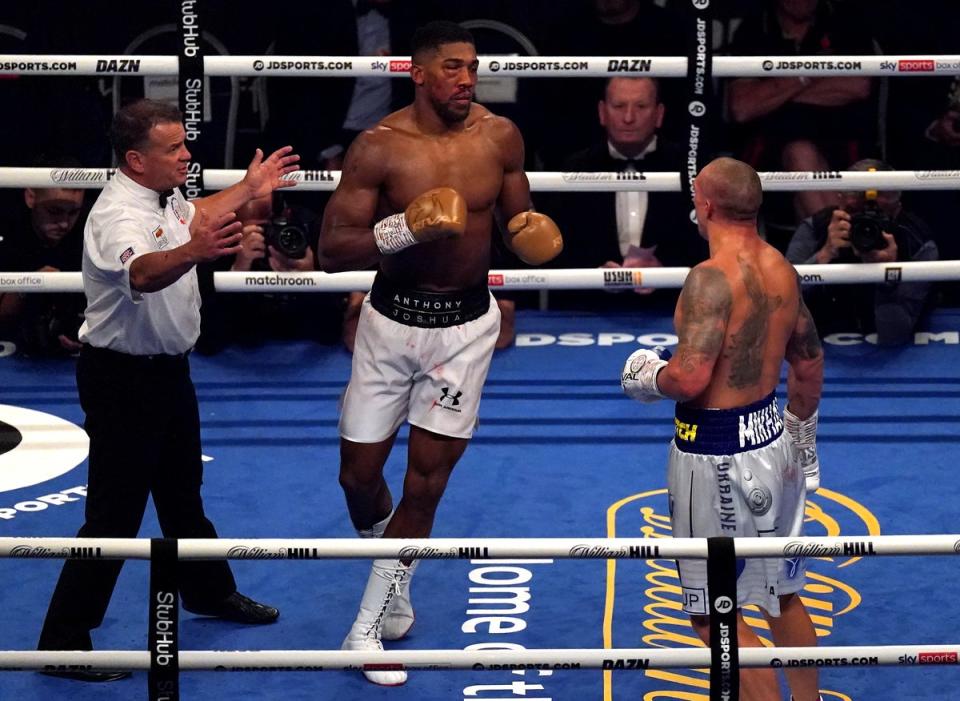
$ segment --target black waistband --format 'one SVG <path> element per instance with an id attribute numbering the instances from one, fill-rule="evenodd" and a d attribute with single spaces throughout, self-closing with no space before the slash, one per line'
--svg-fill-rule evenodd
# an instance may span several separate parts
<path id="1" fill-rule="evenodd" d="M 81 356 L 96 360 L 103 360 L 121 364 L 145 366 L 153 367 L 186 365 L 190 351 L 179 354 L 167 354 L 135 355 L 109 349 L 92 346 L 88 344 L 84 344 L 81 350 Z"/>
<path id="2" fill-rule="evenodd" d="M 477 319 L 489 310 L 490 297 L 486 282 L 471 288 L 450 292 L 436 292 L 404 289 L 396 286 L 378 271 L 371 289 L 370 299 L 372 307 L 385 316 L 404 325 L 426 328 L 441 328 L 455 326 Z"/>
<path id="3" fill-rule="evenodd" d="M 683 452 L 714 455 L 731 455 L 763 447 L 773 442 L 782 434 L 783 423 L 774 392 L 766 397 L 745 406 L 727 409 L 709 409 L 691 408 L 681 404 L 676 405 L 674 443 Z"/>

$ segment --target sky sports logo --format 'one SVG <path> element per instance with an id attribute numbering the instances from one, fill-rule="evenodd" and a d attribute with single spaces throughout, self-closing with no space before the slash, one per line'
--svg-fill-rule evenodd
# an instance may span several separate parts
<path id="1" fill-rule="evenodd" d="M 936 68 L 935 61 L 923 59 L 925 60 L 899 60 L 898 65 L 898 70 L 901 72 L 933 72 Z"/>
<path id="2" fill-rule="evenodd" d="M 389 63 L 389 72 L 406 72 L 410 71 L 412 64 L 412 60 L 391 60 Z"/>

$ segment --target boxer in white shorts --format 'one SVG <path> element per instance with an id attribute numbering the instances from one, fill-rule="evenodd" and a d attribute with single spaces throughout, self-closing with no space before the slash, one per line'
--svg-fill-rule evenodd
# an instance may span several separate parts
<path id="1" fill-rule="evenodd" d="M 319 242 L 320 267 L 326 272 L 379 268 L 375 284 L 363 306 L 356 336 L 353 370 L 342 410 L 340 479 L 353 525 L 362 537 L 423 538 L 431 534 L 435 515 L 450 476 L 474 430 L 482 388 L 499 330 L 500 314 L 487 289 L 495 214 L 506 224 L 499 228 L 507 247 L 527 264 L 542 265 L 562 251 L 562 236 L 548 216 L 531 210 L 529 183 L 524 170 L 524 141 L 515 125 L 473 101 L 479 63 L 471 32 L 451 22 L 432 22 L 418 29 L 411 41 L 414 103 L 389 115 L 357 137 L 346 154 L 339 184 L 325 210 Z M 345 650 L 381 651 L 382 641 L 403 637 L 415 620 L 408 590 L 415 563 L 410 559 L 375 559 L 354 623 L 342 645 Z M 403 420 L 410 421 L 403 495 L 395 509 L 382 471 Z M 403 685 L 407 677 L 403 668 L 366 669 L 367 680 L 382 685 Z"/>
<path id="2" fill-rule="evenodd" d="M 671 517 L 674 537 L 738 537 L 795 536 L 802 534 L 805 496 L 820 485 L 815 443 L 818 407 L 823 381 L 823 352 L 813 320 L 803 300 L 799 277 L 781 253 L 761 239 L 756 228 L 763 192 L 758 175 L 748 164 L 722 157 L 704 167 L 694 181 L 694 202 L 697 226 L 710 245 L 710 258 L 692 269 L 684 282 L 674 319 L 679 343 L 670 359 L 656 350 L 640 349 L 628 357 L 620 379 L 627 396 L 645 402 L 666 398 L 676 400 L 675 436 L 669 452 L 668 473 Z M 816 646 L 816 632 L 799 594 L 805 582 L 805 565 L 802 560 L 746 559 L 738 562 L 737 595 L 737 639 L 740 647 L 761 647 L 759 635 L 745 622 L 740 609 L 748 603 L 760 606 L 776 646 Z M 708 646 L 711 641 L 705 561 L 678 561 L 684 601 L 693 629 Z M 774 669 L 740 669 L 740 698 L 744 701 L 773 701 L 781 698 Z M 784 671 L 795 701 L 819 700 L 817 668 L 789 668 Z M 774 395 L 785 360 L 788 365 L 787 386 L 788 405 L 781 417 Z"/>
<path id="3" fill-rule="evenodd" d="M 415 426 L 441 435 L 469 439 L 475 430 L 481 395 L 499 331 L 500 311 L 485 285 L 461 293 L 445 294 L 387 289 L 381 275 L 363 304 L 355 344 L 351 376 L 344 398 L 340 421 L 340 434 L 344 439 L 359 443 L 376 443 L 392 436 L 405 419 Z"/>

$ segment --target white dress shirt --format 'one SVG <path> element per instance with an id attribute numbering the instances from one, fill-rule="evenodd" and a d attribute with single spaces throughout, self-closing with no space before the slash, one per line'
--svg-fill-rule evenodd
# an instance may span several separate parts
<path id="1" fill-rule="evenodd" d="M 648 191 L 616 192 L 616 218 L 621 256 L 626 257 L 628 252 L 633 249 L 641 247 L 643 229 L 648 209 Z M 637 158 L 642 160 L 646 155 L 656 150 L 657 140 L 656 134 L 645 149 Z M 628 160 L 628 157 L 619 152 L 612 144 L 608 142 L 608 150 L 612 158 L 619 160 Z M 631 163 L 627 168 L 625 172 L 637 172 Z"/>
<path id="2" fill-rule="evenodd" d="M 199 335 L 200 325 L 200 298 L 195 267 L 168 286 L 153 293 L 141 293 L 131 288 L 129 273 L 131 264 L 142 255 L 172 249 L 190 241 L 189 225 L 195 213 L 194 205 L 186 200 L 179 189 L 174 190 L 164 209 L 160 208 L 158 192 L 140 185 L 119 170 L 104 188 L 92 209 L 85 225 L 82 264 L 82 275 L 87 304 L 84 321 L 79 332 L 79 340 L 90 345 L 133 355 L 180 354 L 192 349 Z"/>

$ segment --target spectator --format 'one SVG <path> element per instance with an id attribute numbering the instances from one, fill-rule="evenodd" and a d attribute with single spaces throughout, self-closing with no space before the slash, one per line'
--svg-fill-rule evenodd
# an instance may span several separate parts
<path id="1" fill-rule="evenodd" d="M 200 351 L 208 354 L 216 352 L 229 342 L 256 343 L 271 339 L 311 340 L 323 343 L 335 343 L 340 337 L 344 298 L 343 294 L 319 292 L 238 294 L 228 295 L 215 294 L 211 288 L 203 300 Z M 242 227 L 241 251 L 235 256 L 225 258 L 223 264 L 214 263 L 212 267 L 237 272 L 309 272 L 317 270 L 315 253 L 317 246 L 317 215 L 305 207 L 288 204 L 286 198 L 277 193 L 249 201 L 236 212 Z"/>
<path id="2" fill-rule="evenodd" d="M 685 54 L 684 29 L 681 16 L 676 12 L 657 6 L 650 0 L 592 0 L 584 4 L 586 11 L 569 16 L 561 13 L 562 2 L 553 13 L 562 19 L 546 25 L 546 30 L 538 42 L 545 55 L 578 56 L 679 56 Z M 570 155 L 590 145 L 600 136 L 592 106 L 603 93 L 605 83 L 599 78 L 565 78 L 562 91 L 557 91 L 554 79 L 537 80 L 534 86 L 540 96 L 540 103 L 547 106 L 539 112 L 544 119 L 532 136 L 537 138 L 538 150 L 546 170 L 554 170 Z M 678 105 L 682 97 L 682 81 L 675 81 L 664 86 L 664 101 L 671 112 L 679 113 Z M 679 137 L 680 124 L 673 136 Z"/>
<path id="3" fill-rule="evenodd" d="M 758 169 L 797 171 L 829 170 L 858 159 L 864 150 L 874 145 L 876 117 L 869 99 L 872 91 L 871 78 L 857 76 L 831 77 L 736 78 L 728 85 L 728 109 L 732 122 L 743 126 L 742 158 Z M 862 55 L 874 53 L 873 42 L 866 28 L 864 18 L 830 0 L 767 0 L 763 9 L 755 15 L 746 17 L 735 33 L 729 52 L 734 55 Z M 794 199 L 795 216 L 803 219 L 832 204 L 832 192 L 800 192 Z"/>
<path id="4" fill-rule="evenodd" d="M 557 267 L 637 267 L 692 266 L 708 257 L 707 243 L 687 223 L 689 210 L 681 193 L 654 193 L 630 191 L 578 193 L 557 198 L 550 211 L 556 211 L 558 222 L 567 233 L 564 250 L 557 260 Z M 564 172 L 617 171 L 626 172 L 680 170 L 685 156 L 679 146 L 660 137 L 657 132 L 663 123 L 665 109 L 659 98 L 658 81 L 648 78 L 613 78 L 608 80 L 604 97 L 597 105 L 599 121 L 607 137 L 591 147 L 571 156 L 563 165 Z M 597 307 L 636 306 L 636 298 L 584 292 L 568 293 L 551 293 L 551 306 L 591 308 Z M 676 295 L 665 291 L 652 294 L 653 300 L 673 303 Z M 637 292 L 648 295 L 653 289 L 638 287 Z"/>
<path id="5" fill-rule="evenodd" d="M 76 224 L 83 209 L 84 194 L 82 189 L 54 188 L 28 188 L 23 191 L 24 205 L 0 234 L 0 267 L 6 272 L 46 272 L 79 271 L 82 254 L 82 238 Z M 46 356 L 71 354 L 80 350 L 77 334 L 83 315 L 85 300 L 81 294 L 27 294 L 12 292 L 0 293 L 0 330 L 28 355 Z M 78 166 L 80 162 L 68 157 L 43 157 L 40 165 Z"/>
<path id="6" fill-rule="evenodd" d="M 890 263 L 900 261 L 930 261 L 938 259 L 938 251 L 930 229 L 917 215 L 902 208 L 900 191 L 837 192 L 837 203 L 806 219 L 800 224 L 787 250 L 787 260 L 795 264 L 858 263 Z M 879 345 L 895 345 L 909 341 L 930 298 L 931 284 L 927 282 L 885 282 L 866 285 L 823 285 L 807 289 L 804 296 L 822 334 L 838 331 L 876 332 Z M 849 166 L 853 171 L 892 170 L 890 166 L 878 160 L 864 159 Z"/>

